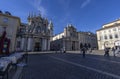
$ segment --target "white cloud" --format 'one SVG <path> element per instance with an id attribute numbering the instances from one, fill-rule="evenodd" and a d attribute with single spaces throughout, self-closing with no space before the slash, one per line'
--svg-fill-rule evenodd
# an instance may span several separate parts
<path id="1" fill-rule="evenodd" d="M 87 6 L 91 1 L 92 0 L 87 0 L 85 1 L 81 4 L 81 8 L 83 8 Z"/>
<path id="2" fill-rule="evenodd" d="M 42 16 L 46 16 L 47 14 L 46 10 L 42 5 L 42 0 L 33 0 L 31 3 L 34 8 L 39 12 L 40 12 Z"/>

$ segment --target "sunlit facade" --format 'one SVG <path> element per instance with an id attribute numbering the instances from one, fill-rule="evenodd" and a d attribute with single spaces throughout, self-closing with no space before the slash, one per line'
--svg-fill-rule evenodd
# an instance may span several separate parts
<path id="1" fill-rule="evenodd" d="M 21 21 L 20 23 L 20 18 L 15 16 L 11 15 L 12 14 L 7 11 L 4 13 L 1 11 L 0 12 L 0 36 L 1 36 L 4 30 L 5 27 L 6 33 L 7 35 L 6 36 L 9 40 L 10 38 L 10 49 L 9 47 L 10 52 L 16 51 L 15 50 L 15 45 L 16 41 L 15 43 L 16 39 L 16 36 L 18 28 L 19 30 L 20 25 Z"/>
<path id="2" fill-rule="evenodd" d="M 80 44 L 85 45 L 86 44 L 87 45 L 91 48 L 93 48 L 97 49 L 98 48 L 97 45 L 98 47 L 97 42 L 97 38 L 96 34 L 95 34 L 91 32 L 78 32 L 79 41 L 79 45 L 82 45 Z"/>
<path id="3" fill-rule="evenodd" d="M 73 25 L 69 24 L 70 25 L 66 25 L 68 26 L 64 28 L 64 32 L 61 33 L 54 36 L 52 40 L 51 47 L 52 50 L 60 50 L 64 48 L 65 48 L 65 50 L 69 51 L 80 50 L 80 47 L 81 43 L 84 47 L 84 45 L 88 46 L 88 45 L 93 48 L 97 48 L 97 39 L 96 34 L 94 34 L 90 32 L 78 32 L 77 30 Z"/>
<path id="4" fill-rule="evenodd" d="M 46 51 L 50 50 L 50 40 L 53 34 L 53 25 L 51 21 L 49 23 L 48 20 L 45 18 L 41 17 L 41 15 L 36 15 L 32 16 L 34 15 L 29 15 L 28 18 L 28 24 L 21 24 L 21 28 L 18 33 L 17 42 L 17 51 L 26 51 L 24 50 L 31 51 Z"/>
<path id="5" fill-rule="evenodd" d="M 116 20 L 112 22 L 108 23 L 104 25 L 103 25 L 101 29 L 97 30 L 97 38 L 99 50 L 102 50 L 106 47 L 110 47 L 111 48 L 115 46 L 120 46 L 120 19 L 119 19 L 117 20 Z"/>
<path id="6" fill-rule="evenodd" d="M 75 29 L 73 25 L 69 24 L 69 25 L 66 26 L 68 27 L 65 27 L 63 32 L 54 36 L 52 39 L 51 46 L 51 50 L 59 50 L 64 49 L 68 51 L 69 49 L 69 51 L 72 50 L 78 50 L 79 49 L 78 45 L 79 47 L 78 35 L 76 27 Z"/>

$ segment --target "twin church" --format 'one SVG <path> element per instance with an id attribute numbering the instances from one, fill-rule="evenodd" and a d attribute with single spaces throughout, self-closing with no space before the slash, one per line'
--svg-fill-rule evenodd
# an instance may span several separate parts
<path id="1" fill-rule="evenodd" d="M 35 14 L 33 15 L 34 14 L 29 15 L 27 19 L 28 21 L 28 23 L 27 24 L 23 23 L 21 23 L 21 21 L 19 17 L 14 16 L 9 12 L 4 12 L 0 11 L 0 37 L 2 37 L 2 35 L 5 31 L 6 32 L 6 36 L 9 40 L 10 38 L 10 47 L 9 45 L 10 52 L 19 51 L 45 51 L 50 50 L 50 41 L 53 34 L 53 24 L 52 22 L 47 20 L 47 19 L 42 17 L 40 14 L 36 15 Z M 2 46 L 4 46 L 3 44 Z"/>
<path id="2" fill-rule="evenodd" d="M 97 48 L 97 41 L 96 34 L 94 34 L 90 32 L 84 32 L 80 31 L 78 32 L 76 28 L 71 24 L 67 24 L 69 25 L 65 27 L 63 32 L 54 36 L 53 35 L 53 27 L 54 27 L 52 22 L 45 18 L 43 18 L 39 13 L 38 15 L 34 14 L 29 14 L 28 19 L 27 17 L 28 23 L 21 23 L 20 17 L 14 16 L 9 12 L 4 12 L 0 11 L 0 35 L 1 37 L 4 31 L 6 32 L 6 36 L 9 40 L 10 38 L 10 44 L 9 48 L 10 52 L 19 51 L 43 51 L 56 50 L 60 50 L 64 48 L 64 49 L 68 51 L 75 50 L 80 50 L 80 45 L 88 45 L 92 47 L 93 48 Z"/>

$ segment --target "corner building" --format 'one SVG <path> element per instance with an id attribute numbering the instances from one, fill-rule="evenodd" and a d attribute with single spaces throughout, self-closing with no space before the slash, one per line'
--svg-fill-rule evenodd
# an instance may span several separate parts
<path id="1" fill-rule="evenodd" d="M 20 25 L 21 21 L 20 23 L 20 18 L 15 16 L 11 15 L 11 13 L 7 11 L 3 13 L 4 12 L 0 11 L 0 37 L 5 29 L 6 33 L 6 38 L 10 39 L 10 49 L 9 47 L 10 52 L 14 52 L 15 50 L 16 41 L 15 43 L 16 40 L 16 36 L 18 28 L 19 30 Z"/>
<path id="2" fill-rule="evenodd" d="M 102 50 L 106 47 L 112 48 L 113 47 L 119 47 L 120 45 L 120 19 L 114 21 L 103 25 L 102 28 L 96 31 L 97 33 L 97 38 L 98 46 L 99 50 Z"/>

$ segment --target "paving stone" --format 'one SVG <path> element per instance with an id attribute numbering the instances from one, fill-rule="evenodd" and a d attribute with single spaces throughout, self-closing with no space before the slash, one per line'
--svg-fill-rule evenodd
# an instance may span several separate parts
<path id="1" fill-rule="evenodd" d="M 107 73 L 113 74 L 119 76 L 120 76 L 120 64 L 118 63 L 114 63 L 109 61 L 109 60 L 102 56 L 93 55 L 89 54 L 85 57 L 87 58 L 83 58 L 81 54 L 65 53 L 67 54 L 55 53 L 50 53 L 45 54 L 39 54 L 29 55 L 28 66 L 29 67 L 24 68 L 23 72 L 23 76 L 22 79 L 118 79 L 112 76 L 100 73 L 93 70 L 88 69 L 68 63 L 52 58 L 53 57 L 59 58 L 63 60 L 71 62 L 82 65 L 86 67 L 92 68 L 98 70 L 103 71 Z M 115 58 L 111 58 L 112 61 L 120 62 L 119 59 L 120 58 L 113 59 Z M 102 59 L 107 59 L 104 61 L 100 60 Z M 96 58 L 98 59 L 95 59 Z"/>

